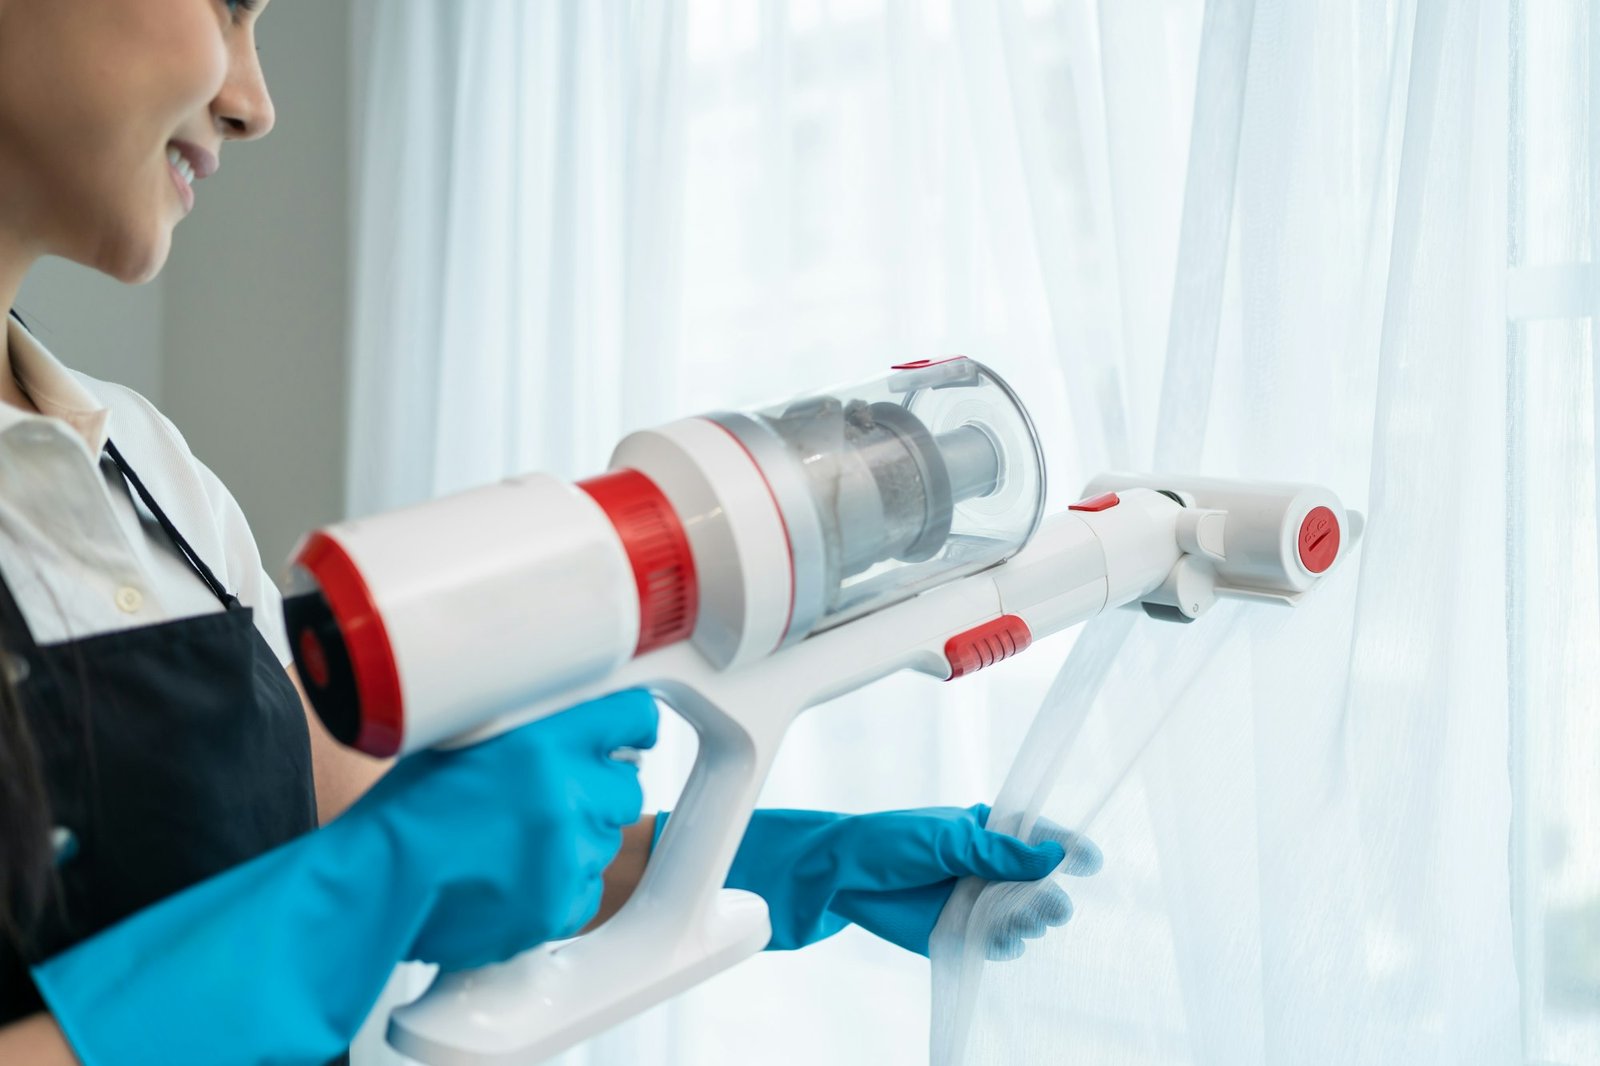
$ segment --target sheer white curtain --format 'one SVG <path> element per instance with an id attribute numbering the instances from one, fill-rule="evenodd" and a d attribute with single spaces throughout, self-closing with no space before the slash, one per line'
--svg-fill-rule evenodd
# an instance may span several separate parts
<path id="1" fill-rule="evenodd" d="M 1295 614 L 1226 609 L 1181 633 L 1126 616 L 1088 631 L 1022 744 L 1071 636 L 955 686 L 901 678 L 812 713 L 797 726 L 763 801 L 856 810 L 994 798 L 1021 823 L 1041 812 L 1096 834 L 1109 858 L 1097 879 L 1068 883 L 1080 913 L 1067 927 L 1005 966 L 968 959 L 963 938 L 995 904 L 953 907 L 942 932 L 931 1016 L 926 964 L 853 931 L 800 954 L 763 956 L 572 1056 L 574 1063 L 923 1062 L 932 1053 L 948 1062 L 1600 1062 L 1600 793 L 1596 691 L 1592 319 L 1596 313 L 1597 27 L 1589 0 L 1341 3 L 1037 0 L 358 1 L 358 161 L 351 499 L 358 514 L 537 467 L 577 476 L 599 469 L 626 428 L 877 373 L 899 359 L 957 350 L 992 363 L 1021 388 L 1046 436 L 1056 505 L 1099 468 L 1127 466 L 1322 480 L 1374 514 L 1363 552 L 1314 604 Z M 651 803 L 669 805 L 693 741 L 672 729 L 645 771 Z M 369 1033 L 357 1061 L 384 1061 Z"/>
<path id="2" fill-rule="evenodd" d="M 1236 608 L 1184 631 L 1122 618 L 1095 624 L 1077 645 L 998 796 L 995 817 L 1024 831 L 1042 814 L 1091 834 L 1108 853 L 1105 873 L 1074 890 L 1080 917 L 1016 963 L 985 963 L 986 930 L 1034 889 L 966 886 L 935 937 L 935 1063 L 1591 1063 L 1600 1060 L 1595 927 L 1600 868 L 1594 679 L 1592 342 L 1596 37 L 1592 4 L 1410 3 L 1306 4 L 1213 0 L 1195 37 L 1199 71 L 1154 449 L 1155 467 L 1324 480 L 1371 511 L 1360 557 L 1313 603 L 1288 617 Z M 1107 3 L 1098 10 L 1107 40 L 1128 13 Z"/>

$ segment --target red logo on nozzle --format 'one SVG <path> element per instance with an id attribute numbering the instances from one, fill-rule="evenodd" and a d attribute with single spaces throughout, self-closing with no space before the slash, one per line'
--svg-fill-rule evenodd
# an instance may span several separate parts
<path id="1" fill-rule="evenodd" d="M 1338 521 L 1332 510 L 1324 506 L 1313 509 L 1303 521 L 1298 538 L 1298 550 L 1301 561 L 1307 570 L 1314 574 L 1321 574 L 1329 569 L 1337 557 L 1341 541 L 1341 533 Z"/>

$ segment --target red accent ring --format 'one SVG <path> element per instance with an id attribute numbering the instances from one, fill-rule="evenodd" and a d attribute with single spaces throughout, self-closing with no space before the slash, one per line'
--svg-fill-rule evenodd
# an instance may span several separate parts
<path id="1" fill-rule="evenodd" d="M 1313 574 L 1325 573 L 1337 558 L 1341 542 L 1341 529 L 1337 518 L 1329 507 L 1319 506 L 1308 513 L 1303 522 L 1297 538 L 1298 554 L 1303 565 Z"/>
<path id="2" fill-rule="evenodd" d="M 1004 615 L 998 618 L 951 637 L 946 643 L 944 651 L 951 668 L 950 680 L 962 677 L 1019 654 L 1032 644 L 1031 630 L 1024 619 L 1015 615 Z"/>
<path id="3" fill-rule="evenodd" d="M 635 652 L 637 656 L 690 637 L 698 617 L 698 585 L 696 569 L 687 536 L 675 510 L 656 484 L 637 470 L 623 469 L 583 481 L 577 486 L 595 500 L 611 521 L 622 542 L 634 574 L 640 605 L 639 641 Z"/>
<path id="4" fill-rule="evenodd" d="M 353 669 L 360 706 L 360 729 L 355 746 L 362 751 L 381 758 L 395 755 L 401 750 L 404 733 L 404 715 L 402 690 L 390 640 L 372 594 L 354 561 L 337 541 L 320 531 L 309 535 L 296 560 L 316 581 L 337 622 Z"/>

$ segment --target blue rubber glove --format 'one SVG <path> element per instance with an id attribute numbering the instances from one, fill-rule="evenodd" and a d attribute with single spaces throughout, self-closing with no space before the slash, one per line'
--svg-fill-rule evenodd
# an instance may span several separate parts
<path id="1" fill-rule="evenodd" d="M 1041 818 L 1032 844 L 984 828 L 990 807 L 978 805 L 970 808 L 936 808 L 858 815 L 798 810 L 755 810 L 725 885 L 758 893 L 767 902 L 773 930 L 768 950 L 794 949 L 824 939 L 852 923 L 908 950 L 926 956 L 932 931 L 959 877 L 974 876 L 996 881 L 1040 881 L 1059 867 L 1070 875 L 1093 875 L 1103 863 L 1095 844 Z M 1028 906 L 1014 908 L 997 928 L 988 953 L 996 959 L 1020 955 L 1021 940 L 1067 922 L 1073 910 L 1067 895 L 1051 882 L 1043 882 Z M 658 837 L 668 816 L 657 818 Z"/>
<path id="2" fill-rule="evenodd" d="M 620 848 L 622 827 L 639 820 L 642 797 L 635 765 L 609 757 L 619 748 L 649 748 L 655 741 L 658 711 L 647 693 L 630 692 L 585 704 L 458 752 L 423 752 L 403 760 L 351 809 L 329 825 L 146 909 L 34 969 L 44 998 L 84 1066 L 324 1062 L 346 1049 L 399 961 L 417 958 L 457 970 L 499 961 L 545 941 L 574 935 L 599 910 L 603 872 Z"/>

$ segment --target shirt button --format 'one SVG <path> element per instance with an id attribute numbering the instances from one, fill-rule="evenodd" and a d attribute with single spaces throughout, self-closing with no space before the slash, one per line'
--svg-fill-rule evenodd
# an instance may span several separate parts
<path id="1" fill-rule="evenodd" d="M 55 864 L 60 866 L 72 860 L 78 854 L 78 839 L 75 834 L 70 828 L 63 826 L 57 826 L 52 829 L 51 840 Z"/>
<path id="2" fill-rule="evenodd" d="M 141 607 L 143 603 L 143 596 L 139 589 L 129 586 L 123 586 L 116 591 L 115 600 L 117 607 L 124 612 L 129 614 L 136 613 Z"/>

